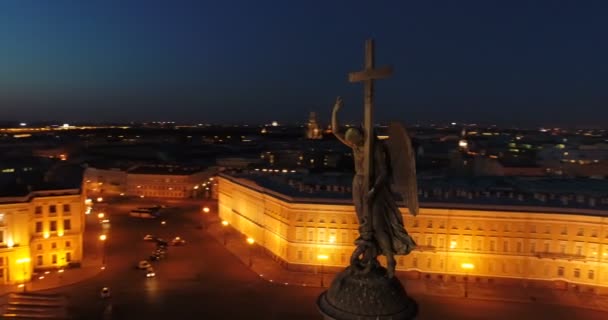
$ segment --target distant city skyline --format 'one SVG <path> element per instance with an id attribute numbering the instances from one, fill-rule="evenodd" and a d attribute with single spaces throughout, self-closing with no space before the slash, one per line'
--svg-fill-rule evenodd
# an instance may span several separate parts
<path id="1" fill-rule="evenodd" d="M 5 121 L 32 122 L 45 120 L 103 122 L 162 121 L 215 123 L 304 123 L 310 111 L 316 111 L 320 121 L 326 125 L 336 95 L 344 96 L 343 122 L 357 122 L 362 103 L 362 87 L 347 82 L 347 73 L 359 70 L 363 63 L 363 42 L 368 37 L 376 38 L 377 65 L 394 65 L 395 76 L 377 83 L 377 121 L 400 120 L 408 123 L 461 122 L 519 126 L 608 126 L 608 96 L 605 86 L 608 82 L 608 43 L 602 40 L 608 27 L 608 3 L 599 1 L 557 3 L 553 1 L 513 1 L 500 5 L 483 1 L 452 2 L 352 1 L 313 2 L 229 1 L 218 3 L 191 1 L 164 2 L 146 1 L 55 1 L 51 3 L 25 0 L 0 2 L 0 36 L 3 52 L 0 62 L 0 118 Z"/>

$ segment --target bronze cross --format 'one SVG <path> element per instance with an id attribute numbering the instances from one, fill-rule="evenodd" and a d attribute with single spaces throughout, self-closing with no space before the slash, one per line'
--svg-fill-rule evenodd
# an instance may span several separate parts
<path id="1" fill-rule="evenodd" d="M 392 73 L 392 67 L 388 66 L 377 68 L 374 65 L 374 43 L 372 38 L 365 41 L 365 66 L 363 71 L 349 73 L 349 82 L 364 82 L 364 131 L 365 135 L 364 154 L 364 186 L 363 190 L 369 191 L 373 185 L 372 177 L 373 167 L 373 143 L 374 139 L 373 122 L 373 112 L 374 80 L 389 77 Z M 366 225 L 367 232 L 371 232 L 371 208 L 369 204 L 365 204 L 365 209 Z"/>

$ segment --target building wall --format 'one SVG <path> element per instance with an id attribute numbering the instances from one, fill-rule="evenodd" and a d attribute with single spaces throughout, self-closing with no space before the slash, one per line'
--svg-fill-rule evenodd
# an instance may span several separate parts
<path id="1" fill-rule="evenodd" d="M 63 190 L 61 191 L 36 191 L 25 197 L 12 199 L 0 198 L 0 231 L 1 235 L 0 248 L 0 284 L 18 283 L 30 278 L 34 269 L 58 268 L 66 265 L 70 262 L 81 262 L 83 253 L 82 249 L 84 226 L 84 199 L 78 190 Z M 54 205 L 55 212 L 51 212 Z"/>
<path id="2" fill-rule="evenodd" d="M 405 216 L 406 210 L 402 209 L 406 228 L 420 247 L 408 256 L 397 256 L 397 270 L 428 274 L 438 277 L 467 274 L 487 278 L 513 278 L 531 280 L 565 281 L 582 286 L 608 286 L 608 221 L 606 217 L 569 213 L 551 213 L 549 208 L 511 208 L 507 210 L 493 210 L 489 207 L 479 206 L 474 209 L 445 209 L 421 208 L 418 217 Z M 219 176 L 219 216 L 248 237 L 252 237 L 276 257 L 294 267 L 310 268 L 321 263 L 317 258 L 320 254 L 328 256 L 328 260 L 322 262 L 326 266 L 342 267 L 347 265 L 354 247 L 353 242 L 358 236 L 358 226 L 353 206 L 347 202 L 312 199 L 294 199 L 261 187 L 250 181 L 224 176 Z M 474 265 L 473 270 L 466 270 L 461 266 L 466 263 Z"/>

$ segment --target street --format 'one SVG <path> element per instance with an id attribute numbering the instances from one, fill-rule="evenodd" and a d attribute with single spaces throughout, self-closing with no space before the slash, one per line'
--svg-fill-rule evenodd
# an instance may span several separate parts
<path id="1" fill-rule="evenodd" d="M 76 319 L 305 319 L 321 319 L 316 309 L 315 302 L 322 289 L 313 287 L 287 286 L 269 283 L 251 271 L 242 262 L 202 229 L 197 228 L 203 217 L 199 206 L 187 205 L 170 208 L 163 219 L 144 219 L 129 217 L 127 212 L 136 205 L 108 205 L 107 210 L 111 223 L 105 246 L 106 270 L 93 278 L 67 287 L 46 291 L 50 293 L 62 293 L 67 294 L 71 312 Z M 413 296 L 420 306 L 419 319 L 538 319 L 543 318 L 564 319 L 605 319 L 607 313 L 563 306 L 438 297 L 434 296 Z M 187 241 L 186 246 L 170 246 L 165 259 L 153 263 L 157 277 L 146 279 L 144 271 L 135 268 L 138 261 L 146 259 L 156 246 L 153 242 L 142 240 L 147 233 L 169 241 L 178 235 Z M 87 216 L 91 227 L 86 231 L 102 233 L 94 214 Z M 101 287 L 110 287 L 112 296 L 109 300 L 103 300 L 98 297 Z M 166 225 L 161 224 L 161 220 L 166 220 Z"/>

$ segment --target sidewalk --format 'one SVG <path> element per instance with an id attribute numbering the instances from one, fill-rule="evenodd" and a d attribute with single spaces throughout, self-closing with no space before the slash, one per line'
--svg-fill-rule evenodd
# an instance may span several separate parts
<path id="1" fill-rule="evenodd" d="M 405 286 L 407 293 L 413 295 L 441 296 L 466 299 L 486 300 L 531 303 L 553 304 L 566 305 L 603 311 L 608 311 L 608 296 L 601 296 L 593 294 L 562 290 L 555 290 L 543 288 L 526 288 L 519 286 L 478 284 L 470 282 L 466 284 L 466 298 L 465 294 L 465 284 L 461 282 L 442 282 L 435 280 L 417 279 L 419 280 L 405 279 L 404 275 L 398 271 L 397 275 Z M 290 271 L 264 252 L 264 248 L 257 244 L 249 245 L 244 236 L 230 226 L 223 226 L 217 216 L 210 214 L 205 216 L 205 231 L 222 244 L 235 256 L 262 278 L 269 282 L 279 285 L 285 285 L 323 287 L 328 287 L 335 276 L 333 272 L 320 273 L 309 272 Z"/>

